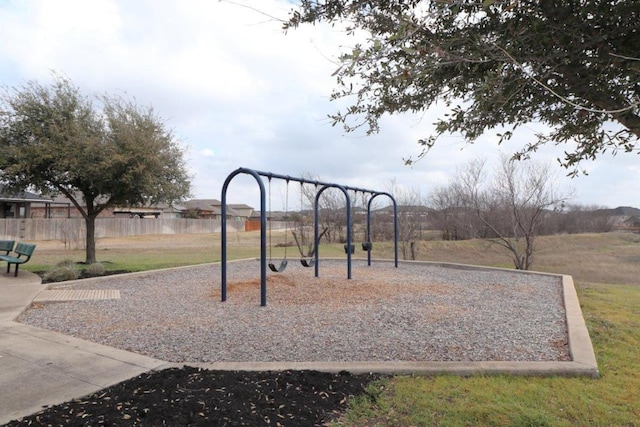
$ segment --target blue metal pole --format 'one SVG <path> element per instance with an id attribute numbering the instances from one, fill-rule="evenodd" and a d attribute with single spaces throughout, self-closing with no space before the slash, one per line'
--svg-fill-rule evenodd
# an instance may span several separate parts
<path id="1" fill-rule="evenodd" d="M 314 265 L 315 277 L 319 277 L 319 228 L 318 219 L 319 217 L 318 202 L 320 195 L 323 190 L 316 192 L 316 196 L 314 202 L 314 233 L 315 255 L 314 253 L 315 260 Z"/>
<path id="2" fill-rule="evenodd" d="M 225 302 L 227 298 L 227 285 L 226 281 L 227 275 L 227 231 L 226 208 L 226 194 L 231 175 L 229 175 L 223 184 L 221 196 L 221 301 Z"/>
<path id="3" fill-rule="evenodd" d="M 388 195 L 392 200 L 393 201 L 394 211 L 394 246 L 395 264 L 396 269 L 398 266 L 398 219 L 397 204 L 394 198 L 390 195 Z"/>
<path id="4" fill-rule="evenodd" d="M 370 227 L 370 209 L 373 199 L 380 195 L 384 195 L 390 198 L 392 202 L 393 206 L 394 241 L 394 255 L 395 267 L 398 268 L 398 225 L 397 204 L 395 198 L 391 194 L 384 192 L 376 192 L 369 201 L 367 216 L 367 233 L 369 233 Z M 369 265 L 371 265 L 370 262 L 370 255 L 369 258 Z M 368 238 L 370 242 L 370 240 L 368 234 Z"/>
<path id="5" fill-rule="evenodd" d="M 345 195 L 347 207 L 347 248 L 348 246 L 347 255 L 348 275 L 348 279 L 352 279 L 352 254 L 351 250 L 352 246 L 352 228 L 351 205 L 350 198 L 347 190 L 343 187 L 337 184 L 336 187 L 342 190 Z"/>
<path id="6" fill-rule="evenodd" d="M 371 226 L 371 207 L 373 199 L 376 195 L 372 195 L 367 205 L 367 210 L 366 231 L 367 241 L 370 245 L 371 243 L 371 232 L 370 234 Z M 367 256 L 368 266 L 371 266 L 371 250 L 367 250 Z"/>
<path id="7" fill-rule="evenodd" d="M 221 213 L 222 217 L 221 222 L 221 269 L 222 273 L 221 284 L 221 288 L 222 302 L 226 301 L 227 295 L 227 238 L 226 234 L 227 230 L 226 211 L 226 195 L 229 184 L 234 177 L 241 173 L 252 175 L 258 183 L 260 190 L 261 224 L 260 238 L 261 242 L 261 261 L 260 265 L 261 283 L 261 306 L 266 306 L 267 293 L 266 284 L 267 271 L 266 218 L 266 200 L 264 184 L 260 175 L 255 170 L 244 168 L 239 168 L 227 176 L 222 188 L 221 203 Z"/>

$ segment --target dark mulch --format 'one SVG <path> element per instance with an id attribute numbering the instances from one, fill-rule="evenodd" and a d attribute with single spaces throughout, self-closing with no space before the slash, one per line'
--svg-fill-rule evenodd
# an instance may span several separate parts
<path id="1" fill-rule="evenodd" d="M 349 397 L 366 394 L 366 388 L 372 381 L 383 378 L 378 375 L 352 375 L 346 372 L 334 374 L 311 371 L 257 372 L 215 371 L 186 367 L 148 373 L 108 388 L 84 398 L 48 408 L 37 414 L 7 424 L 7 426 L 97 426 L 268 426 L 321 426 L 335 419 L 346 410 Z"/>

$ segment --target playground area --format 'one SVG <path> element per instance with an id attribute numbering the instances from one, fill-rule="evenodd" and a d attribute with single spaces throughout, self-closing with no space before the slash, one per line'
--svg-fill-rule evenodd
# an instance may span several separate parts
<path id="1" fill-rule="evenodd" d="M 177 363 L 260 362 L 323 362 L 399 361 L 416 362 L 481 361 L 520 362 L 567 361 L 571 359 L 561 280 L 559 276 L 525 274 L 507 270 L 451 268 L 427 263 L 403 263 L 396 269 L 391 262 L 378 261 L 369 266 L 362 260 L 353 260 L 353 279 L 347 280 L 345 260 L 321 260 L 319 277 L 293 261 L 284 273 L 270 273 L 267 282 L 269 305 L 260 307 L 259 260 L 229 262 L 227 302 L 220 302 L 220 263 L 81 282 L 72 285 L 71 289 L 85 290 L 118 289 L 121 299 L 89 300 L 35 304 L 19 317 L 19 321 L 110 346 Z"/>

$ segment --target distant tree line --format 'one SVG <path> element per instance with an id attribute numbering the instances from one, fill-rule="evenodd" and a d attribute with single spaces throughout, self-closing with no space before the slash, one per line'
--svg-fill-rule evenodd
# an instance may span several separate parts
<path id="1" fill-rule="evenodd" d="M 403 259 L 418 259 L 418 247 L 415 242 L 436 236 L 444 240 L 486 239 L 501 247 L 508 253 L 517 269 L 530 269 L 533 263 L 537 237 L 541 235 L 607 232 L 613 230 L 615 223 L 611 210 L 598 206 L 588 206 L 568 203 L 571 193 L 562 190 L 548 165 L 531 161 L 517 162 L 503 155 L 494 169 L 489 168 L 485 160 L 475 159 L 461 166 L 446 185 L 437 188 L 425 199 L 417 189 L 407 189 L 392 181 L 387 190 L 398 202 L 399 248 Z M 326 242 L 345 242 L 347 225 L 344 208 L 344 195 L 327 191 L 319 200 L 319 224 Z M 313 202 L 316 194 L 312 187 L 304 188 L 301 205 L 309 209 L 291 216 L 298 245 L 307 244 L 306 253 L 312 253 L 313 227 Z M 390 207 L 372 212 L 371 233 L 373 241 L 388 241 L 393 239 L 393 212 Z M 360 200 L 355 194 L 352 198 L 353 223 L 352 228 L 354 241 L 364 241 L 366 228 L 365 216 L 368 199 L 364 197 Z"/>

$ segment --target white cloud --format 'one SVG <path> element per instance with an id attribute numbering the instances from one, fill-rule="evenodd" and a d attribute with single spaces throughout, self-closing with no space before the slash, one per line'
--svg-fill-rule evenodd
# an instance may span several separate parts
<path id="1" fill-rule="evenodd" d="M 246 7 L 224 1 L 114 0 L 31 0 L 0 3 L 0 82 L 12 86 L 31 79 L 48 80 L 52 69 L 64 73 L 87 93 L 126 92 L 142 104 L 151 105 L 190 149 L 187 157 L 193 176 L 196 197 L 219 198 L 222 184 L 227 175 L 240 166 L 295 176 L 308 172 L 327 181 L 385 191 L 392 179 L 405 188 L 417 188 L 424 196 L 447 180 L 456 167 L 474 156 L 497 158 L 499 151 L 514 152 L 536 128 L 524 129 L 520 137 L 499 148 L 494 135 L 489 132 L 473 146 L 465 146 L 460 137 L 443 137 L 425 158 L 412 167 L 404 166 L 403 159 L 421 152 L 416 141 L 432 132 L 433 119 L 444 110 L 439 106 L 420 116 L 384 117 L 380 135 L 345 134 L 340 127 L 332 127 L 327 115 L 336 111 L 339 105 L 328 101 L 335 82 L 331 75 L 341 46 L 353 45 L 356 39 L 344 35 L 340 30 L 323 25 L 303 26 L 284 35 L 280 23 Z M 640 195 L 632 190 L 640 177 L 636 155 L 621 154 L 616 157 L 603 157 L 586 166 L 591 175 L 563 182 L 576 188 L 579 202 L 615 206 L 623 204 L 640 206 Z M 231 201 L 258 205 L 258 189 L 252 177 L 236 177 L 228 194 Z M 237 0 L 274 16 L 285 18 L 293 5 L 284 0 Z M 562 147 L 545 147 L 534 157 L 553 162 L 562 154 Z"/>

